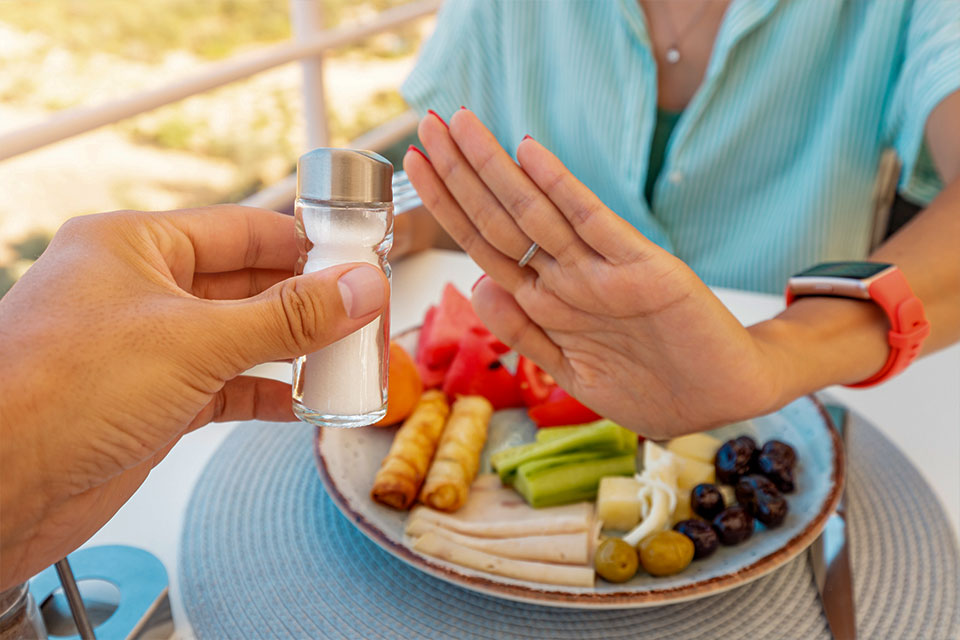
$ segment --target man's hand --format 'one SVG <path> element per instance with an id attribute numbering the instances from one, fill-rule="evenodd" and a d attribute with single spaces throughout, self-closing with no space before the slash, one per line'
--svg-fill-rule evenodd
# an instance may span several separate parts
<path id="1" fill-rule="evenodd" d="M 182 435 L 209 422 L 251 419 L 293 420 L 289 384 L 238 375 L 259 362 L 292 358 L 318 349 L 362 327 L 382 313 L 390 293 L 383 273 L 369 265 L 347 264 L 304 276 L 291 277 L 297 257 L 293 219 L 273 212 L 228 205 L 162 213 L 120 212 L 75 218 L 63 226 L 40 259 L 0 302 L 0 513 L 0 590 L 25 579 L 77 547 L 111 517 Z"/>

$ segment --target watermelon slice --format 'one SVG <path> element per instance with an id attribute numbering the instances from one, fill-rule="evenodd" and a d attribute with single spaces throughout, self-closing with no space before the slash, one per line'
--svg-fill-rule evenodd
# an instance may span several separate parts
<path id="1" fill-rule="evenodd" d="M 436 307 L 433 318 L 428 327 L 426 321 L 421 332 L 419 349 L 421 362 L 431 368 L 439 368 L 449 364 L 454 358 L 460 338 L 463 332 L 472 328 L 475 316 L 469 302 L 453 285 L 448 283 L 444 289 L 440 305 Z"/>
<path id="2" fill-rule="evenodd" d="M 423 383 L 425 389 L 435 389 L 441 387 L 447 372 L 447 367 L 439 368 L 433 368 L 416 361 L 417 370 Z"/>
<path id="3" fill-rule="evenodd" d="M 431 306 L 425 315 L 420 334 L 416 357 L 417 361 L 433 368 L 445 367 L 452 361 L 463 333 L 467 331 L 473 332 L 484 337 L 495 351 L 505 353 L 510 349 L 492 335 L 475 313 L 469 300 L 453 285 L 449 283 L 445 285 L 440 304 Z"/>
<path id="4" fill-rule="evenodd" d="M 484 327 L 482 328 L 474 328 L 470 331 L 481 338 L 497 355 L 502 355 L 510 351 L 510 348 L 498 339 L 494 334 Z"/>
<path id="5" fill-rule="evenodd" d="M 448 367 L 445 365 L 437 367 L 433 367 L 425 363 L 424 351 L 428 342 L 423 339 L 423 335 L 430 335 L 433 329 L 438 307 L 435 305 L 429 308 L 426 312 L 421 330 L 415 357 L 415 364 L 425 389 L 439 388 L 442 384 Z"/>
<path id="6" fill-rule="evenodd" d="M 416 366 L 425 390 L 426 389 L 435 389 L 441 387 L 447 372 L 446 368 L 441 368 L 437 369 L 431 368 L 418 362 Z"/>
<path id="7" fill-rule="evenodd" d="M 418 346 L 418 360 L 432 369 L 446 366 L 454 359 L 461 336 L 467 331 L 478 330 L 489 333 L 476 315 L 469 300 L 449 282 L 444 288 L 441 301 L 431 316 L 429 310 L 420 335 L 420 342 Z"/>
<path id="8" fill-rule="evenodd" d="M 444 289 L 440 304 L 432 306 L 427 311 L 421 328 L 415 361 L 425 388 L 436 388 L 442 385 L 446 374 L 457 353 L 461 341 L 466 334 L 472 334 L 478 338 L 496 354 L 506 353 L 509 349 L 486 328 L 474 311 L 470 302 L 454 285 L 448 283 Z"/>
<path id="9" fill-rule="evenodd" d="M 444 379 L 443 390 L 451 399 L 459 395 L 480 395 L 488 399 L 496 410 L 513 407 L 522 406 L 522 400 L 516 378 L 499 362 L 499 355 L 485 336 L 471 331 L 462 333 L 455 356 Z"/>
<path id="10" fill-rule="evenodd" d="M 420 332 L 415 359 L 415 364 L 425 389 L 441 388 L 447 369 L 449 365 L 433 366 L 426 364 L 424 353 L 429 341 L 424 340 L 424 336 L 428 336 L 432 333 L 438 307 L 434 304 L 426 312 Z"/>

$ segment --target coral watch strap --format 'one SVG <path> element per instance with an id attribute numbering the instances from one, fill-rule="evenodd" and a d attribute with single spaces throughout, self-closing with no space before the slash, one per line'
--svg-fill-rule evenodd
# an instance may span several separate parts
<path id="1" fill-rule="evenodd" d="M 919 355 L 923 342 L 930 332 L 930 326 L 925 316 L 922 303 L 914 294 L 906 278 L 899 269 L 894 268 L 885 275 L 872 283 L 868 289 L 871 299 L 883 309 L 890 323 L 888 334 L 889 354 L 885 363 L 877 373 L 863 381 L 845 386 L 856 388 L 870 387 L 881 383 L 901 372 Z M 787 306 L 797 298 L 788 286 L 786 293 Z"/>
<path id="2" fill-rule="evenodd" d="M 863 381 L 846 386 L 858 388 L 873 386 L 887 380 L 902 371 L 918 356 L 924 340 L 929 334 L 930 327 L 925 315 L 922 303 L 913 293 L 905 277 L 899 269 L 895 269 L 873 283 L 869 288 L 870 297 L 885 311 L 890 323 L 888 338 L 890 350 L 886 363 L 877 373 Z"/>

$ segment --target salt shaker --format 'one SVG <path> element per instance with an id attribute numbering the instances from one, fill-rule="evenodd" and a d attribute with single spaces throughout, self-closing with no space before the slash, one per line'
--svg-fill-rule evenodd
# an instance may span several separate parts
<path id="1" fill-rule="evenodd" d="M 46 640 L 47 635 L 38 606 L 29 592 L 27 582 L 0 592 L 0 640 Z"/>
<path id="2" fill-rule="evenodd" d="M 393 242 L 392 165 L 377 153 L 359 150 L 320 148 L 304 154 L 298 162 L 295 210 L 297 236 L 300 252 L 297 273 L 310 273 L 343 263 L 364 262 L 377 266 L 390 278 L 390 269 L 386 256 Z M 389 341 L 389 312 L 385 310 L 377 319 L 352 334 L 318 351 L 298 358 L 294 363 L 293 412 L 303 421 L 320 426 L 341 427 L 360 427 L 378 422 L 386 414 Z"/>

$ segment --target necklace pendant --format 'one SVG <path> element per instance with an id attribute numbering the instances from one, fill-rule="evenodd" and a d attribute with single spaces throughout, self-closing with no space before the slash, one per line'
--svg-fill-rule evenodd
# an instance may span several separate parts
<path id="1" fill-rule="evenodd" d="M 675 64 L 680 61 L 681 56 L 679 50 L 675 46 L 671 46 L 666 50 L 665 57 L 666 61 L 671 64 Z"/>

